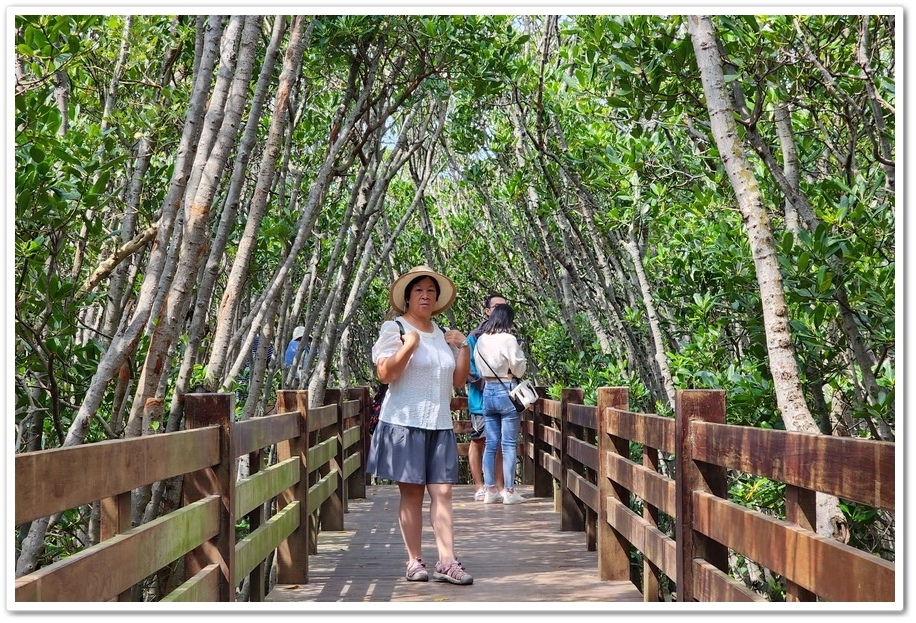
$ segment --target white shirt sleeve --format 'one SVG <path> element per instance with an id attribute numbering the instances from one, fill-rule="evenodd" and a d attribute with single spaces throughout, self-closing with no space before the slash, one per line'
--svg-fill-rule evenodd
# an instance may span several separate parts
<path id="1" fill-rule="evenodd" d="M 401 337 L 399 328 L 397 324 L 393 319 L 385 322 L 381 325 L 379 336 L 372 348 L 372 360 L 374 364 L 378 363 L 379 359 L 393 356 L 399 349 L 403 343 Z"/>
<path id="2" fill-rule="evenodd" d="M 507 351 L 508 368 L 514 377 L 519 378 L 523 378 L 527 368 L 527 361 L 525 355 L 520 346 L 515 335 L 507 334 L 510 338 Z"/>

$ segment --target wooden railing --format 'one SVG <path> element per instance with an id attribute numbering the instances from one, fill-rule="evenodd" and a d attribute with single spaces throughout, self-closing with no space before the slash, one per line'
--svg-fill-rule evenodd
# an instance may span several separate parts
<path id="1" fill-rule="evenodd" d="M 820 493 L 891 512 L 895 509 L 895 444 L 885 442 L 725 425 L 725 392 L 698 390 L 677 391 L 675 418 L 629 412 L 627 388 L 599 388 L 597 406 L 583 406 L 581 390 L 565 389 L 560 400 L 541 399 L 523 428 L 526 459 L 533 465 L 534 495 L 547 496 L 556 487 L 562 530 L 583 530 L 587 549 L 598 549 L 599 576 L 605 580 L 637 580 L 646 601 L 661 600 L 661 582 L 666 580 L 680 602 L 766 601 L 728 573 L 729 553 L 740 555 L 783 577 L 787 601 L 895 602 L 895 563 L 815 533 L 815 496 Z M 728 470 L 766 478 L 785 485 L 785 519 L 729 501 L 726 480 Z M 642 560 L 642 573 L 633 573 L 630 562 L 635 551 Z"/>
<path id="2" fill-rule="evenodd" d="M 564 389 L 559 401 L 543 397 L 524 416 L 520 433 L 521 475 L 539 497 L 554 496 L 562 529 L 584 531 L 586 548 L 598 553 L 598 575 L 605 580 L 633 580 L 648 602 L 661 599 L 663 581 L 679 601 L 757 601 L 766 599 L 727 574 L 729 553 L 745 556 L 785 579 L 788 601 L 895 601 L 895 564 L 813 532 L 816 493 L 820 492 L 890 512 L 895 510 L 895 445 L 890 443 L 725 425 L 724 392 L 687 390 L 677 392 L 676 418 L 629 412 L 627 388 L 599 388 L 597 406 L 586 406 L 580 389 Z M 307 392 L 280 391 L 276 414 L 234 423 L 231 394 L 192 394 L 185 396 L 187 431 L 15 455 L 15 524 L 19 525 L 101 500 L 101 542 L 16 580 L 16 602 L 130 600 L 132 588 L 177 560 L 184 563 L 179 585 L 161 596 L 162 601 L 234 601 L 239 583 L 249 577 L 251 601 L 264 600 L 266 563 L 275 551 L 279 584 L 308 583 L 308 555 L 316 553 L 319 522 L 322 530 L 343 530 L 348 499 L 364 497 L 369 388 L 356 388 L 344 397 L 330 389 L 324 406 L 308 409 Z M 728 500 L 727 470 L 764 477 L 785 485 L 785 519 Z M 140 526 L 130 526 L 131 490 L 174 477 L 183 481 L 181 507 Z M 250 476 L 236 480 L 238 458 L 249 456 Z M 248 533 L 238 537 L 235 527 L 242 516 L 248 519 Z M 470 431 L 465 412 L 454 428 L 459 434 Z M 454 398 L 452 410 L 466 411 L 466 398 Z M 275 446 L 277 458 L 268 465 L 262 454 Z M 639 574 L 630 567 L 634 554 L 643 562 Z M 467 456 L 467 443 L 461 443 L 458 454 Z"/>
<path id="3" fill-rule="evenodd" d="M 276 415 L 235 422 L 233 394 L 189 394 L 185 396 L 186 430 L 130 439 L 109 441 L 15 455 L 15 525 L 19 525 L 100 501 L 101 511 L 100 543 L 15 580 L 15 601 L 130 601 L 133 587 L 163 569 L 183 560 L 178 586 L 161 596 L 162 601 L 235 601 L 237 588 L 248 576 L 251 602 L 264 600 L 266 562 L 276 550 L 279 583 L 308 582 L 308 554 L 316 552 L 318 515 L 325 530 L 341 530 L 348 496 L 365 496 L 363 469 L 368 388 L 356 388 L 342 400 L 338 391 L 328 391 L 325 406 L 309 409 L 306 391 L 280 391 Z M 172 477 L 182 479 L 181 507 L 139 526 L 131 526 L 131 491 Z M 239 457 L 249 457 L 249 476 L 237 480 Z M 237 538 L 237 521 L 247 516 L 248 533 Z M 267 466 L 263 452 L 276 446 L 277 461 Z M 267 519 L 265 508 L 277 511 Z"/>

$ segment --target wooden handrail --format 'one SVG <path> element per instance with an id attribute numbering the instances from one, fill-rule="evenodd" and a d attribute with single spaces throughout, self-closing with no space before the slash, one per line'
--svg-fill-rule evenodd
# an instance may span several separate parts
<path id="1" fill-rule="evenodd" d="M 648 602 L 659 600 L 664 579 L 680 601 L 764 601 L 768 599 L 728 575 L 728 552 L 744 556 L 784 578 L 789 601 L 895 601 L 895 564 L 815 533 L 812 519 L 815 494 L 823 493 L 891 512 L 895 506 L 895 447 L 893 443 L 726 425 L 724 391 L 680 390 L 674 418 L 629 411 L 627 387 L 599 387 L 596 406 L 582 405 L 578 390 L 564 389 L 560 400 L 539 399 L 524 438 L 534 469 L 535 496 L 555 495 L 563 529 L 581 529 L 585 534 L 585 547 L 598 549 L 599 577 L 605 580 L 634 580 Z M 786 518 L 782 519 L 729 501 L 726 480 L 727 470 L 735 470 L 786 484 Z M 630 562 L 634 552 L 643 560 L 641 573 L 634 575 Z"/>
<path id="2" fill-rule="evenodd" d="M 678 390 L 675 418 L 629 411 L 627 388 L 605 387 L 598 389 L 597 405 L 584 405 L 582 390 L 566 389 L 556 401 L 538 387 L 541 398 L 522 418 L 520 448 L 523 478 L 539 497 L 554 496 L 562 530 L 584 532 L 584 548 L 598 551 L 598 575 L 605 580 L 636 580 L 631 563 L 634 553 L 643 561 L 638 584 L 647 602 L 661 599 L 663 581 L 679 601 L 762 601 L 766 599 L 729 575 L 728 556 L 733 553 L 752 560 L 785 579 L 788 601 L 895 601 L 895 564 L 814 532 L 814 498 L 819 492 L 893 513 L 895 509 L 895 447 L 893 443 L 725 425 L 725 395 L 722 391 Z M 252 600 L 263 599 L 267 560 L 275 549 L 280 584 L 308 583 L 308 557 L 317 551 L 318 528 L 342 531 L 348 498 L 365 496 L 369 387 L 327 392 L 325 406 L 309 409 L 307 391 L 279 391 L 276 415 L 235 423 L 233 394 L 194 394 L 185 396 L 187 431 L 16 455 L 16 525 L 102 500 L 102 542 L 16 580 L 15 601 L 64 601 L 128 599 L 134 584 L 183 557 L 183 583 L 160 599 L 164 601 L 233 601 L 237 584 L 249 576 Z M 786 516 L 782 519 L 728 500 L 727 469 L 784 483 Z M 129 525 L 131 490 L 177 476 L 182 479 L 182 507 L 139 527 Z M 236 465 L 242 455 L 251 459 L 250 477 L 237 480 Z M 249 534 L 239 539 L 234 531 L 240 518 L 248 517 Z M 275 445 L 277 462 L 264 466 L 262 452 Z M 455 397 L 450 408 L 466 412 L 466 398 Z M 73 577 L 98 577 L 90 591 Z M 469 421 L 459 418 L 455 432 L 467 432 Z"/>
<path id="3" fill-rule="evenodd" d="M 343 398 L 331 389 L 328 396 L 331 404 L 309 410 L 306 391 L 279 391 L 277 414 L 235 422 L 234 394 L 189 394 L 184 397 L 186 430 L 123 440 L 113 440 L 60 449 L 19 454 L 15 457 L 16 521 L 17 526 L 101 500 L 103 541 L 16 580 L 15 601 L 101 601 L 129 599 L 132 586 L 183 558 L 184 569 L 176 589 L 161 597 L 161 601 L 234 601 L 238 584 L 251 575 L 251 600 L 264 600 L 265 561 L 277 550 L 280 581 L 307 581 L 308 555 L 315 552 L 319 512 L 323 529 L 343 529 L 343 514 L 348 493 L 365 496 L 363 426 L 366 419 L 369 388 L 354 388 Z M 131 490 L 176 477 L 182 480 L 182 506 L 138 527 L 129 525 Z M 280 460 L 262 469 L 262 451 L 276 444 Z M 250 459 L 250 476 L 237 480 L 237 463 L 243 455 Z M 236 536 L 237 520 L 248 517 L 248 534 Z M 276 505 L 272 518 L 265 517 L 264 508 Z M 91 589 L 75 577 L 92 577 Z"/>

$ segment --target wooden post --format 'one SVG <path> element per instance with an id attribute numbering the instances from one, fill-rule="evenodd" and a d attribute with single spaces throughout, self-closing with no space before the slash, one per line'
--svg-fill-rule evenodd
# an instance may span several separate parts
<path id="1" fill-rule="evenodd" d="M 361 414 L 361 429 L 362 451 L 362 460 L 363 470 L 365 471 L 366 462 L 368 457 L 372 437 L 369 431 L 372 403 L 377 387 L 369 386 L 366 390 L 366 400 L 363 406 L 363 410 Z M 367 473 L 367 485 L 372 482 Z"/>
<path id="2" fill-rule="evenodd" d="M 220 462 L 216 466 L 185 475 L 182 488 L 182 505 L 186 506 L 216 492 L 221 496 L 222 504 L 219 521 L 220 529 L 217 538 L 196 548 L 185 556 L 185 571 L 187 577 L 191 577 L 209 564 L 216 562 L 220 565 L 221 575 L 218 592 L 220 601 L 232 602 L 236 601 L 236 587 L 234 583 L 236 534 L 235 497 L 237 470 L 237 460 L 232 431 L 234 421 L 235 395 L 230 393 L 197 393 L 184 395 L 186 428 L 190 430 L 216 424 L 221 427 L 220 444 Z"/>
<path id="3" fill-rule="evenodd" d="M 308 584 L 308 559 L 309 549 L 308 492 L 309 488 L 308 459 L 309 436 L 308 431 L 308 392 L 304 390 L 280 390 L 277 394 L 278 403 L 277 410 L 281 413 L 299 411 L 299 437 L 278 443 L 277 450 L 279 463 L 293 457 L 299 457 L 299 480 L 294 486 L 282 492 L 277 498 L 278 511 L 296 501 L 300 504 L 300 522 L 296 530 L 277 548 L 277 583 L 282 584 Z"/>
<path id="4" fill-rule="evenodd" d="M 546 425 L 546 417 L 543 412 L 543 400 L 546 396 L 546 391 L 541 395 L 542 388 L 538 388 L 541 397 L 534 405 L 534 409 L 532 413 L 533 473 L 533 496 L 538 497 L 553 497 L 554 493 L 553 479 L 549 471 L 544 467 L 543 460 L 544 455 L 550 451 L 544 437 L 544 429 Z"/>
<path id="5" fill-rule="evenodd" d="M 630 581 L 630 560 L 629 555 L 630 545 L 622 535 L 608 524 L 609 501 L 628 506 L 629 492 L 610 480 L 607 471 L 607 455 L 612 453 L 628 457 L 629 445 L 627 440 L 615 435 L 609 428 L 607 410 L 612 409 L 629 411 L 628 387 L 600 387 L 597 394 L 598 458 L 598 471 L 599 511 L 597 525 L 598 570 L 600 579 L 606 581 Z"/>
<path id="6" fill-rule="evenodd" d="M 596 509 L 593 509 L 588 505 L 584 503 L 582 505 L 585 517 L 585 531 L 586 547 L 587 551 L 596 551 L 597 545 L 597 526 L 598 514 Z M 580 440 L 590 445 L 597 444 L 597 410 L 596 408 L 594 422 L 591 427 L 579 425 L 576 428 L 577 435 Z M 588 466 L 583 467 L 584 472 L 583 477 L 590 483 L 597 487 L 597 464 L 594 469 Z"/>
<path id="7" fill-rule="evenodd" d="M 568 413 L 568 403 L 582 404 L 584 392 L 579 388 L 563 388 L 561 395 L 561 412 L 560 427 L 561 431 L 560 472 L 561 531 L 583 531 L 585 526 L 584 514 L 580 503 L 572 492 L 567 487 L 569 470 L 573 466 L 568 454 L 568 437 L 573 434 L 572 426 L 569 422 Z"/>
<path id="8" fill-rule="evenodd" d="M 660 568 L 644 556 L 642 566 L 642 589 L 644 602 L 657 602 L 662 600 L 660 581 Z M 642 462 L 643 466 L 657 474 L 659 470 L 659 458 L 658 449 L 645 446 L 643 447 Z M 642 515 L 653 527 L 658 527 L 659 509 L 644 500 Z"/>
<path id="9" fill-rule="evenodd" d="M 112 497 L 100 500 L 100 542 L 105 541 L 132 528 L 131 509 L 131 491 L 127 491 Z M 132 588 L 119 593 L 117 601 L 122 602 L 132 602 Z"/>
<path id="10" fill-rule="evenodd" d="M 521 414 L 520 427 L 520 433 L 521 439 L 519 453 L 521 460 L 521 483 L 527 485 L 533 485 L 535 481 L 536 467 L 536 451 L 537 413 L 542 400 L 546 395 L 546 388 L 542 386 L 535 386 L 535 390 L 540 398 L 527 410 Z"/>
<path id="11" fill-rule="evenodd" d="M 322 477 L 332 474 L 336 471 L 337 475 L 337 484 L 331 494 L 321 505 L 319 514 L 321 527 L 326 530 L 340 531 L 344 530 L 344 507 L 346 496 L 346 481 L 343 477 L 343 419 L 341 406 L 342 392 L 338 389 L 327 389 L 325 396 L 325 405 L 336 405 L 337 418 L 331 434 L 324 433 L 326 438 L 337 437 L 337 449 L 335 454 L 330 460 L 330 464 L 321 466 L 319 470 Z M 316 550 L 312 553 L 317 553 L 317 541 Z"/>
<path id="12" fill-rule="evenodd" d="M 724 572 L 728 571 L 728 549 L 693 530 L 695 512 L 692 497 L 693 491 L 702 491 L 727 498 L 726 468 L 693 461 L 694 439 L 690 422 L 697 421 L 725 423 L 725 393 L 721 390 L 677 390 L 675 408 L 676 418 L 675 431 L 677 454 L 675 458 L 676 490 L 676 541 L 677 597 L 679 602 L 689 603 L 695 600 L 693 563 L 694 559 L 703 559 Z"/>
<path id="13" fill-rule="evenodd" d="M 520 483 L 526 485 L 532 485 L 534 476 L 533 461 L 528 452 L 529 446 L 533 453 L 534 444 L 534 440 L 532 435 L 528 431 L 529 425 L 533 420 L 536 407 L 536 403 L 518 415 L 520 416 L 519 428 L 518 454 L 520 465 Z"/>
<path id="14" fill-rule="evenodd" d="M 786 522 L 794 523 L 800 527 L 816 532 L 816 492 L 786 483 L 785 494 Z M 817 595 L 794 582 L 786 580 L 786 602 L 812 602 L 817 601 Z"/>
<path id="15" fill-rule="evenodd" d="M 266 561 L 263 560 L 251 570 L 249 577 L 249 602 L 265 602 L 266 588 Z M 264 524 L 265 518 L 264 504 L 259 504 L 256 508 L 252 509 L 247 515 L 249 522 L 249 533 L 252 533 Z M 248 454 L 249 466 L 249 475 L 253 476 L 260 470 L 263 457 L 261 448 Z"/>
<path id="16" fill-rule="evenodd" d="M 356 423 L 360 429 L 360 441 L 349 450 L 350 455 L 359 454 L 359 467 L 350 476 L 347 488 L 348 499 L 360 499 L 366 497 L 367 474 L 365 469 L 368 450 L 368 432 L 367 428 L 369 404 L 371 397 L 368 387 L 358 387 L 349 389 L 349 400 L 359 400 L 360 406 L 360 412 Z"/>

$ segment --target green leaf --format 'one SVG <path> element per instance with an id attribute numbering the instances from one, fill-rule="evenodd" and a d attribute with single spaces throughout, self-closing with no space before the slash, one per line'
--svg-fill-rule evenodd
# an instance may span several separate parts
<path id="1" fill-rule="evenodd" d="M 810 252 L 804 251 L 799 254 L 796 265 L 798 273 L 802 274 L 806 272 L 810 261 Z"/>

